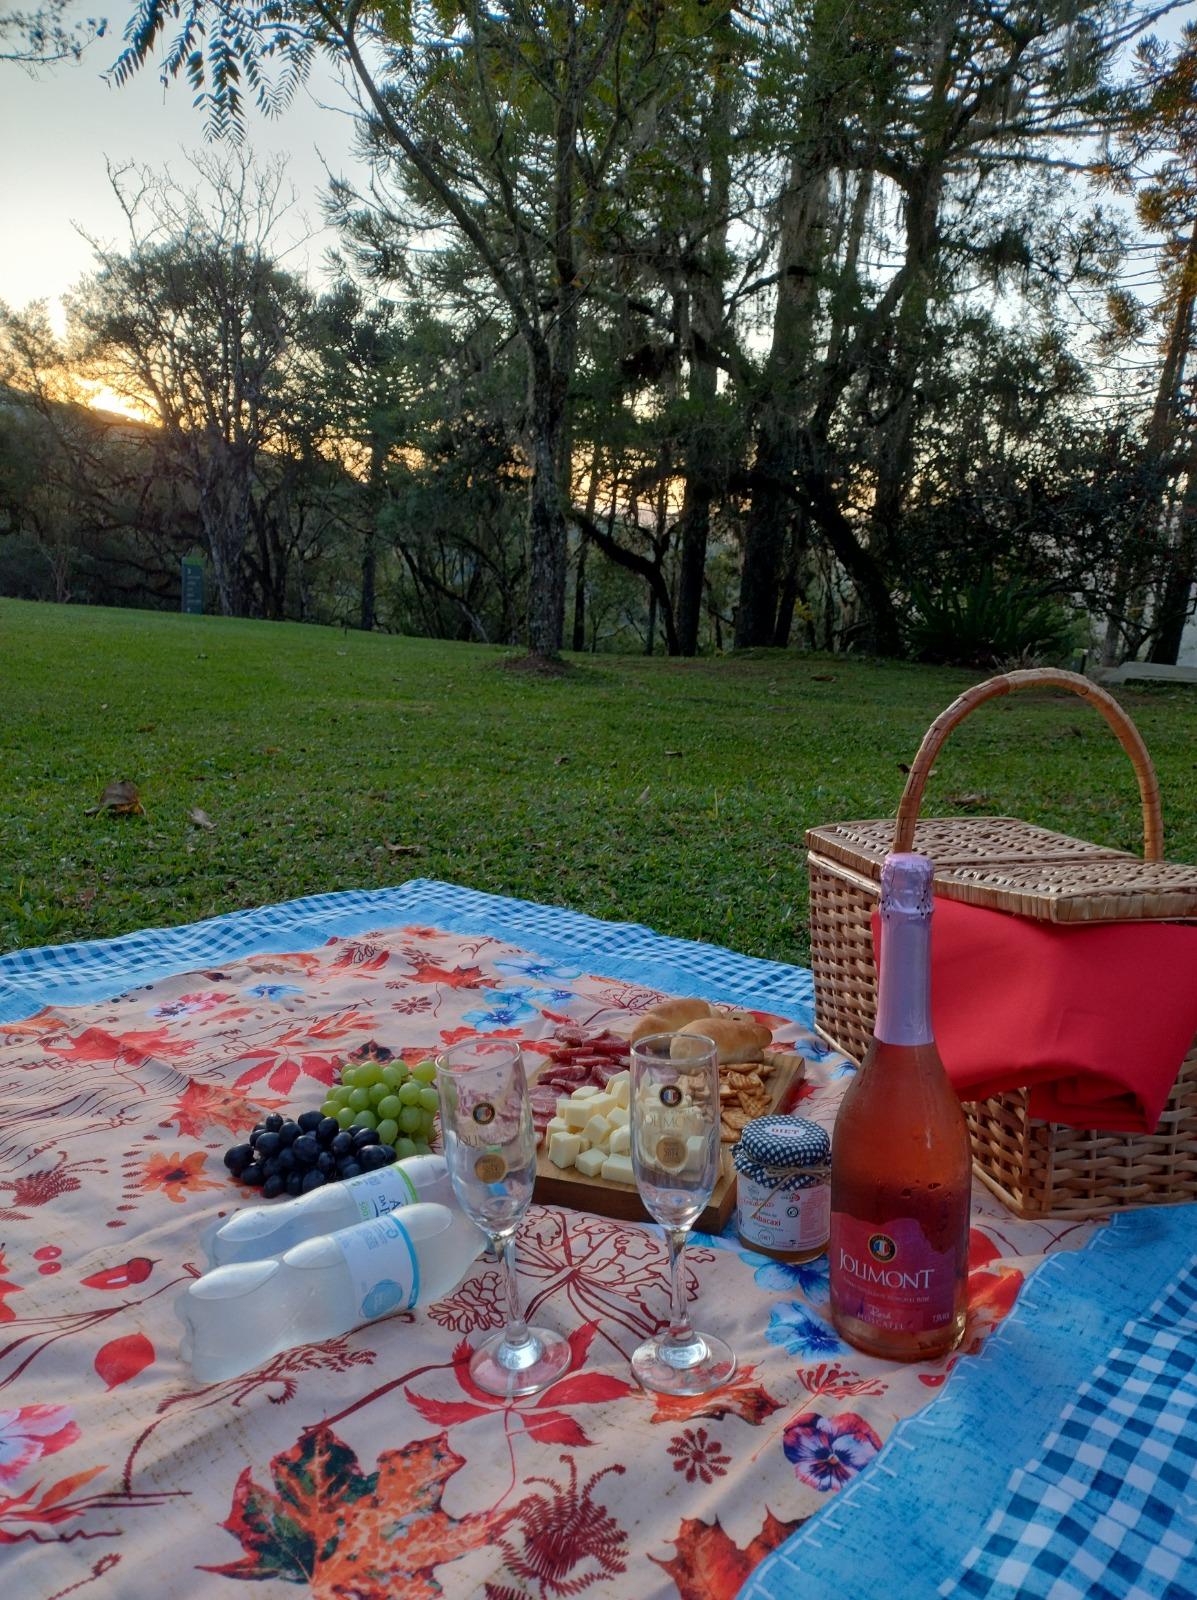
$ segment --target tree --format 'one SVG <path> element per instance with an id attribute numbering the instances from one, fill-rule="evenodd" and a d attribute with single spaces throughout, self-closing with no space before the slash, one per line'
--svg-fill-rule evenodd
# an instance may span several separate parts
<path id="1" fill-rule="evenodd" d="M 228 13 L 211 0 L 184 0 L 182 28 L 162 67 L 166 77 L 185 72 L 211 109 L 214 130 L 227 131 L 241 115 L 240 71 L 271 110 L 293 90 L 318 47 L 349 68 L 358 89 L 370 152 L 383 180 L 398 175 L 415 223 L 453 226 L 482 265 L 524 348 L 528 369 L 527 436 L 531 576 L 527 636 L 532 655 L 553 660 L 561 647 L 567 543 L 565 506 L 571 457 L 568 401 L 576 354 L 578 318 L 606 209 L 620 186 L 620 162 L 636 149 L 657 100 L 669 93 L 671 61 L 663 40 L 689 8 L 659 0 L 569 0 L 538 11 L 513 3 L 409 3 L 378 9 L 296 0 Z M 168 20 L 181 10 L 166 0 L 144 0 L 114 75 L 121 82 L 148 59 Z M 264 78 L 270 58 L 283 63 L 277 93 Z"/>
<path id="2" fill-rule="evenodd" d="M 259 459 L 275 439 L 295 398 L 287 379 L 311 318 L 311 297 L 304 284 L 276 264 L 273 241 L 286 208 L 281 167 L 257 172 L 248 160 L 218 161 L 202 156 L 195 163 L 207 189 L 189 192 L 142 169 L 109 170 L 112 186 L 127 220 L 129 243 L 123 251 L 91 240 L 99 268 L 67 302 L 80 362 L 96 371 L 113 390 L 153 415 L 193 490 L 221 609 L 227 615 L 242 615 L 248 606 L 243 562 Z"/>

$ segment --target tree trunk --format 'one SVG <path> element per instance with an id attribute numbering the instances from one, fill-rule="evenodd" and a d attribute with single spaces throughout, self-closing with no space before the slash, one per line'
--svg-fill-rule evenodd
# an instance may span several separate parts
<path id="1" fill-rule="evenodd" d="M 1181 387 L 1193 337 L 1195 307 L 1197 303 L 1197 219 L 1186 248 L 1179 289 L 1148 429 L 1148 448 L 1153 461 L 1159 464 L 1159 485 L 1163 492 L 1168 475 L 1166 463 L 1184 405 Z M 1102 664 L 1116 666 L 1122 655 L 1126 617 L 1136 590 L 1142 590 L 1147 580 L 1142 557 L 1132 551 L 1118 564 L 1102 650 Z M 1174 637 L 1177 651 L 1184 622 L 1176 629 L 1177 607 L 1187 611 L 1188 592 L 1182 574 L 1173 563 L 1168 570 L 1158 611 L 1165 619 L 1163 648 L 1166 653 Z M 1181 525 L 1182 552 L 1190 522 L 1182 510 Z M 1191 505 L 1192 467 L 1184 507 Z M 1157 660 L 1154 644 L 1150 659 Z M 1144 522 L 1152 513 L 1145 511 Z"/>
<path id="2" fill-rule="evenodd" d="M 1176 666 L 1186 625 L 1189 619 L 1194 584 L 1197 580 L 1197 444 L 1195 446 L 1189 465 L 1186 491 L 1180 506 L 1178 537 L 1173 550 L 1154 617 L 1155 635 L 1148 657 L 1151 662 Z"/>
<path id="3" fill-rule="evenodd" d="M 779 280 L 771 346 L 756 430 L 755 457 L 750 475 L 751 500 L 746 529 L 735 637 L 736 648 L 772 644 L 776 622 L 782 565 L 791 516 L 795 509 L 798 427 L 803 391 L 813 353 L 813 320 L 818 304 L 818 286 L 825 253 L 829 172 L 819 161 L 812 172 L 808 152 L 793 158 L 780 202 Z"/>
<path id="4" fill-rule="evenodd" d="M 565 418 L 538 397 L 534 395 L 531 447 L 532 465 L 529 500 L 529 584 L 527 641 L 530 654 L 545 661 L 558 660 L 562 645 L 567 552 L 566 523 L 562 508 L 559 481 L 560 433 Z"/>
<path id="5" fill-rule="evenodd" d="M 245 463 L 223 448 L 203 453 L 198 465 L 199 509 L 201 525 L 212 563 L 218 601 L 222 615 L 237 617 L 246 614 L 242 560 L 248 535 L 252 473 Z"/>
<path id="6" fill-rule="evenodd" d="M 586 614 L 585 577 L 588 547 L 588 541 L 585 533 L 579 530 L 579 548 L 576 567 L 572 637 L 572 649 L 577 653 L 585 650 L 585 618 Z"/>
<path id="7" fill-rule="evenodd" d="M 800 576 L 807 543 L 807 519 L 800 510 L 792 523 L 772 643 L 775 647 L 786 648 L 789 644 L 795 610 L 800 592 Z"/>
<path id="8" fill-rule="evenodd" d="M 939 217 L 943 186 L 943 171 L 936 168 L 920 172 L 905 194 L 906 262 L 912 269 L 895 321 L 892 359 L 887 381 L 891 411 L 879 430 L 872 524 L 873 528 L 872 549 L 883 568 L 890 569 L 900 546 L 899 522 L 913 470 L 915 432 L 918 415 L 917 380 L 923 361 L 934 266 L 939 246 Z"/>
<path id="9" fill-rule="evenodd" d="M 721 488 L 716 469 L 718 457 L 709 440 L 718 393 L 718 371 L 715 355 L 722 329 L 727 262 L 728 211 L 731 180 L 731 127 L 734 78 L 729 67 L 735 36 L 730 7 L 714 21 L 716 43 L 713 70 L 714 88 L 703 141 L 709 156 L 709 175 L 706 181 L 703 228 L 707 244 L 687 287 L 689 390 L 692 416 L 682 469 L 684 478 L 677 599 L 678 652 L 686 657 L 696 655 L 702 614 L 705 565 L 711 525 L 711 506 Z"/>

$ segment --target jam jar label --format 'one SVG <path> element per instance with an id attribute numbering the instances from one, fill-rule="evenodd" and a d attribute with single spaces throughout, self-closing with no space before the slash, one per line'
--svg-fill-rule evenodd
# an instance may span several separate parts
<path id="1" fill-rule="evenodd" d="M 740 1172 L 738 1179 L 738 1226 L 741 1237 L 749 1243 L 779 1252 L 802 1251 L 822 1246 L 827 1240 L 830 1214 L 830 1186 L 826 1183 L 788 1190 L 759 1183 Z"/>
<path id="2" fill-rule="evenodd" d="M 956 1251 L 936 1252 L 930 1245 L 917 1218 L 892 1218 L 881 1224 L 868 1223 L 841 1211 L 832 1214 L 830 1251 L 832 1307 L 838 1315 L 856 1318 L 880 1330 L 905 1333 L 929 1332 L 949 1325 L 954 1315 L 958 1275 Z"/>

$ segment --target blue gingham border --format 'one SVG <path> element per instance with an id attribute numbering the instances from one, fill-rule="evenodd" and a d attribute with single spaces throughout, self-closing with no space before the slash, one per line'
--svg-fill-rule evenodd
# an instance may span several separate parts
<path id="1" fill-rule="evenodd" d="M 1197 1379 L 1197 1271 L 1191 1263 L 1145 1313 L 1126 1326 L 1117 1346 L 1091 1376 L 1033 1460 L 1012 1473 L 1004 1497 L 960 1569 L 939 1587 L 944 1600 L 967 1596 L 985 1600 L 1121 1600 L 1193 1600 L 1197 1546 Z"/>
<path id="2" fill-rule="evenodd" d="M 993 1511 L 1005 1501 L 1014 1468 L 1032 1462 L 1087 1384 L 1123 1342 L 1129 1326 L 1168 1309 L 1171 1291 L 1197 1263 L 1197 1204 L 1120 1212 L 1080 1250 L 1050 1255 L 1025 1284 L 1014 1308 L 977 1357 L 960 1360 L 937 1399 L 897 1425 L 878 1457 L 751 1573 L 737 1600 L 929 1600 L 938 1593 L 964 1596 L 963 1571 L 984 1537 Z M 1119 1600 L 1189 1600 L 1197 1591 L 1197 1571 L 1184 1562 L 1178 1575 L 1168 1574 L 1157 1586 L 1151 1573 L 1112 1588 Z M 1071 1590 L 1000 1584 L 986 1591 L 991 1600 L 1019 1600 L 1045 1595 L 1064 1600 Z M 1192 1499 L 1182 1493 L 1173 1500 L 1174 1516 L 1191 1525 Z M 1195 1362 L 1193 1330 L 1182 1323 L 1178 1334 L 1188 1343 L 1189 1387 Z M 1084 1599 L 1106 1600 L 1106 1591 L 1095 1584 Z"/>
<path id="3" fill-rule="evenodd" d="M 258 953 L 311 950 L 331 939 L 415 923 L 463 933 L 489 934 L 540 955 L 571 961 L 599 974 L 675 993 L 684 992 L 782 1014 L 810 1027 L 813 1016 L 813 979 L 807 969 L 745 956 L 720 947 L 662 936 L 639 924 L 606 921 L 558 907 L 546 906 L 435 880 L 414 879 L 392 888 L 324 894 L 160 930 L 145 930 L 107 940 L 25 949 L 0 957 L 0 1022 L 20 1021 L 42 1008 L 94 1003 L 164 977 Z"/>

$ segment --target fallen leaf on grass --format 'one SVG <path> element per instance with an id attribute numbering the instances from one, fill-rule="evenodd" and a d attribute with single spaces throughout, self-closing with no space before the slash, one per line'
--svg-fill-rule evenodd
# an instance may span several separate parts
<path id="1" fill-rule="evenodd" d="M 684 752 L 679 749 L 668 749 L 663 752 L 665 757 L 681 757 Z"/>
<path id="2" fill-rule="evenodd" d="M 992 796 L 984 792 L 949 794 L 944 798 L 956 807 L 968 810 L 977 810 L 992 803 Z"/>
<path id="3" fill-rule="evenodd" d="M 651 788 L 647 785 L 639 796 L 636 803 L 640 805 L 646 804 L 650 798 L 651 794 Z"/>
<path id="4" fill-rule="evenodd" d="M 837 681 L 837 674 L 812 674 L 812 681 L 823 682 L 832 682 Z"/>
<path id="5" fill-rule="evenodd" d="M 126 815 L 131 814 L 144 815 L 144 810 L 137 785 L 129 780 L 121 780 L 107 785 L 96 805 L 86 809 L 85 815 L 95 815 L 104 811 L 110 811 L 117 815 Z"/>
<path id="6" fill-rule="evenodd" d="M 401 855 L 416 856 L 423 853 L 423 846 L 416 844 L 388 843 L 385 847 L 388 852 L 393 855 Z"/>
<path id="7" fill-rule="evenodd" d="M 554 764 L 560 766 L 568 763 L 570 757 L 564 753 L 554 758 Z"/>
<path id="8" fill-rule="evenodd" d="M 204 810 L 195 806 L 188 813 L 188 818 L 195 826 L 207 830 L 214 830 L 216 825 Z"/>

